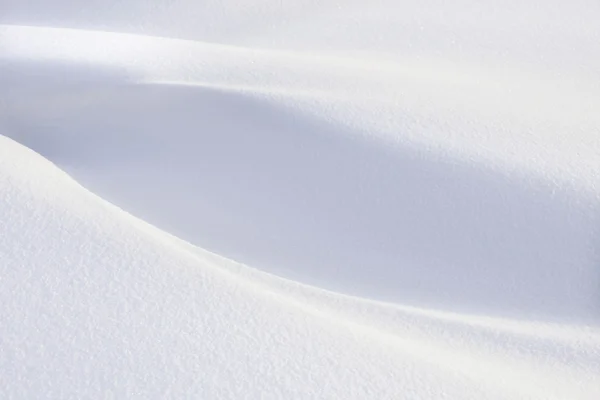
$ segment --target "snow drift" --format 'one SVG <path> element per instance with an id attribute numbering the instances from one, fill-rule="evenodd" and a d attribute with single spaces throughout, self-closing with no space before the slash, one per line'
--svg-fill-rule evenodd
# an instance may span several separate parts
<path id="1" fill-rule="evenodd" d="M 600 279 L 599 238 L 600 102 L 597 6 L 583 1 L 567 4 L 498 4 L 492 2 L 420 5 L 380 1 L 370 5 L 298 2 L 292 7 L 265 0 L 251 9 L 237 3 L 153 2 L 133 1 L 47 8 L 36 2 L 8 2 L 0 21 L 0 69 L 0 278 L 1 292 L 0 393 L 7 398 L 129 397 L 142 398 L 471 398 L 596 399 L 600 394 Z"/>

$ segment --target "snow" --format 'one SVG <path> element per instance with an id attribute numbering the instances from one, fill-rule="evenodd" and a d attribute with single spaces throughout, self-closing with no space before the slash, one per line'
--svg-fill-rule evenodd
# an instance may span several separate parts
<path id="1" fill-rule="evenodd" d="M 0 0 L 0 398 L 435 399 L 600 399 L 600 112 L 600 6 L 595 1 L 461 1 L 279 2 L 126 0 L 46 3 L 40 0 Z"/>

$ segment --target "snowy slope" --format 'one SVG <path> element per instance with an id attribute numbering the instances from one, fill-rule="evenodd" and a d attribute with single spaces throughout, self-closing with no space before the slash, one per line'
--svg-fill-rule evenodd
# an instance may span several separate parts
<path id="1" fill-rule="evenodd" d="M 370 302 L 320 291 L 270 277 L 193 247 L 134 218 L 86 191 L 41 157 L 5 138 L 1 138 L 2 226 L 2 387 L 2 398 L 69 398 L 73 397 L 162 398 L 200 397 L 219 398 L 516 398 L 595 398 L 600 393 L 597 358 L 600 350 L 600 330 L 464 316 Z"/>
<path id="2" fill-rule="evenodd" d="M 542 1 L 370 2 L 259 1 L 251 7 L 242 2 L 90 1 L 81 5 L 65 0 L 50 7 L 44 2 L 3 0 L 0 6 L 0 251 L 0 398 L 242 398 L 597 399 L 600 395 L 600 174 L 600 25 L 600 6 L 591 0 L 551 4 Z"/>

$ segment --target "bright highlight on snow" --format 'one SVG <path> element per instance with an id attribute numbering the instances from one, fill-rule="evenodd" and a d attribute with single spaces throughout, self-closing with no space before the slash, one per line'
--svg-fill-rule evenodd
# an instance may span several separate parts
<path id="1" fill-rule="evenodd" d="M 0 8 L 0 399 L 54 398 L 363 399 L 600 399 L 600 46 L 600 5 L 593 1 L 344 1 L 237 1 L 91 0 L 84 3 L 4 0 Z"/>

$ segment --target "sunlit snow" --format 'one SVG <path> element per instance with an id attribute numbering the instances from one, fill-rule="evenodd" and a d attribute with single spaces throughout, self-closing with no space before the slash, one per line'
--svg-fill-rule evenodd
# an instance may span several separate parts
<path id="1" fill-rule="evenodd" d="M 600 399 L 600 4 L 596 1 L 488 0 L 262 1 L 131 0 L 0 0 L 0 399 L 130 398 L 149 399 Z"/>

